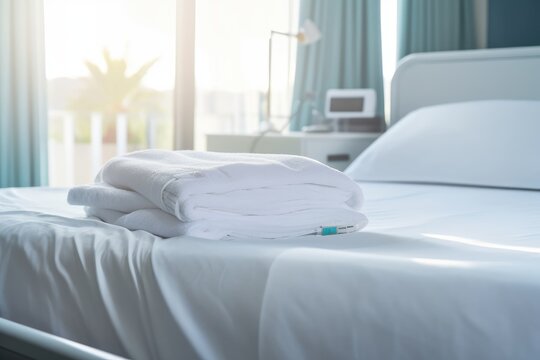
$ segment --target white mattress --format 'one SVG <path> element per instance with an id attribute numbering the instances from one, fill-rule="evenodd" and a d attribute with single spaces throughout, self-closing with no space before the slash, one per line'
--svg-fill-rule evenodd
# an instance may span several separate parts
<path id="1" fill-rule="evenodd" d="M 540 357 L 540 192 L 457 187 L 365 183 L 366 213 L 371 223 L 362 233 L 325 237 L 315 236 L 279 241 L 213 241 L 185 237 L 161 239 L 141 231 L 133 232 L 83 217 L 82 209 L 65 204 L 66 191 L 54 189 L 6 189 L 0 191 L 0 316 L 117 354 L 137 358 L 273 359 L 352 359 L 528 359 Z"/>

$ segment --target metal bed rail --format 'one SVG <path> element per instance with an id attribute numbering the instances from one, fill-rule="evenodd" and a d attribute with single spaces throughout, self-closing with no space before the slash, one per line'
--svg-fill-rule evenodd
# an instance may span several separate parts
<path id="1" fill-rule="evenodd" d="M 13 359 L 22 360 L 33 359 L 46 360 L 50 359 L 67 360 L 120 360 L 124 358 L 69 340 L 56 336 L 1 318 L 0 319 L 0 360 L 7 359 Z"/>

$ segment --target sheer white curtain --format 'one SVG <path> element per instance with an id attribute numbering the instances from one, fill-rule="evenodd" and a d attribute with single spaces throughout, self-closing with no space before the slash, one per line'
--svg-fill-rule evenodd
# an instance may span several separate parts
<path id="1" fill-rule="evenodd" d="M 385 107 L 385 117 L 388 122 L 390 118 L 390 112 L 391 96 L 390 87 L 392 78 L 396 68 L 397 62 L 397 0 L 381 0 L 380 8 L 381 16 L 381 39 L 382 53 L 383 69 L 384 87 Z"/>

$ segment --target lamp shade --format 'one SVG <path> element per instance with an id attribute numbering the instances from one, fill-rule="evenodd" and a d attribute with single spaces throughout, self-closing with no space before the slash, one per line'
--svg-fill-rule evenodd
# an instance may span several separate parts
<path id="1" fill-rule="evenodd" d="M 317 42 L 321 37 L 321 33 L 317 26 L 316 26 L 314 22 L 309 19 L 306 19 L 303 24 L 298 34 L 298 43 L 305 45 Z"/>

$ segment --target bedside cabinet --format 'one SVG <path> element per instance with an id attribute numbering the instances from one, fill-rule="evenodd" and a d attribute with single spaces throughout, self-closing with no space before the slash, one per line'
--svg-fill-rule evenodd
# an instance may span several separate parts
<path id="1" fill-rule="evenodd" d="M 292 132 L 284 134 L 267 134 L 257 141 L 259 135 L 255 134 L 206 134 L 207 151 L 247 153 L 253 148 L 253 152 L 260 153 L 266 153 L 300 155 L 312 158 L 342 171 L 366 148 L 382 134 L 378 133 L 312 133 Z"/>

